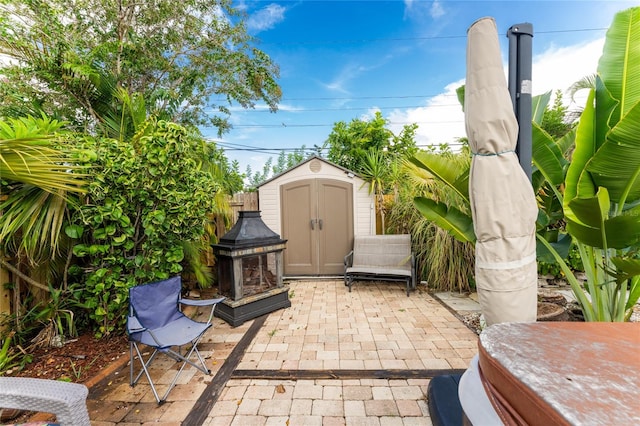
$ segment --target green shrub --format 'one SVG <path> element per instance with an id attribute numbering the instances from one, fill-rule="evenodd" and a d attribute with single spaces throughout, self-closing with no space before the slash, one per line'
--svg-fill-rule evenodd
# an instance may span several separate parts
<path id="1" fill-rule="evenodd" d="M 78 240 L 74 248 L 74 255 L 82 259 L 85 273 L 81 275 L 79 290 L 81 299 L 87 305 L 98 336 L 109 334 L 123 324 L 126 313 L 129 288 L 138 284 L 160 280 L 181 273 L 185 256 L 184 244 L 198 244 L 202 240 L 208 213 L 213 210 L 214 195 L 219 189 L 212 176 L 202 166 L 202 160 L 207 154 L 201 140 L 190 135 L 184 127 L 160 120 L 157 124 L 149 123 L 144 132 L 129 140 L 121 141 L 113 139 L 87 140 L 84 148 L 97 154 L 93 159 L 94 180 L 90 185 L 86 202 L 75 216 L 73 225 L 66 228 L 67 235 Z"/>

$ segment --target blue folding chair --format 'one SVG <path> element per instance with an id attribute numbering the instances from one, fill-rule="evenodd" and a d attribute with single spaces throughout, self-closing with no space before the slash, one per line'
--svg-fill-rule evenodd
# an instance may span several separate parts
<path id="1" fill-rule="evenodd" d="M 134 386 L 144 373 L 148 380 L 158 404 L 162 404 L 177 381 L 187 363 L 206 374 L 211 374 L 197 348 L 198 343 L 207 329 L 212 326 L 211 321 L 213 317 L 215 306 L 225 298 L 202 300 L 181 299 L 182 284 L 180 275 L 165 280 L 129 288 L 129 299 L 130 307 L 127 322 L 127 329 L 130 345 L 130 385 Z M 182 364 L 162 398 L 159 397 L 148 368 L 158 353 L 164 353 Z M 200 306 L 210 306 L 211 310 L 207 322 L 196 322 L 182 313 L 181 305 Z M 140 349 L 139 344 L 143 344 L 155 349 L 145 362 Z M 134 379 L 134 350 L 142 367 Z M 200 363 L 193 362 L 190 358 L 195 355 Z M 187 346 L 183 355 L 181 346 Z"/>

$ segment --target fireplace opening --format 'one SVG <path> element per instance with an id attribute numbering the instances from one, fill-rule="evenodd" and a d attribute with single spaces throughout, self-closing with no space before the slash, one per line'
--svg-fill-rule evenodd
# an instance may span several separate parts
<path id="1" fill-rule="evenodd" d="M 243 289 L 243 297 L 249 296 L 269 290 L 278 286 L 278 280 L 276 266 L 276 253 L 268 253 L 262 255 L 250 257 L 242 259 Z"/>

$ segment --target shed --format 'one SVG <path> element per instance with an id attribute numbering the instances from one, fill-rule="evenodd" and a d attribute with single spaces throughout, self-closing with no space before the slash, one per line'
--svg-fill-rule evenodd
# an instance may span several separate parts
<path id="1" fill-rule="evenodd" d="M 283 238 L 287 240 L 284 256 L 284 274 L 288 276 L 297 275 L 307 275 L 311 276 L 344 274 L 344 258 L 352 248 L 354 235 L 375 235 L 375 207 L 373 195 L 369 194 L 369 185 L 353 172 L 317 156 L 312 156 L 303 162 L 261 184 L 258 188 L 259 196 L 259 205 L 264 223 Z"/>

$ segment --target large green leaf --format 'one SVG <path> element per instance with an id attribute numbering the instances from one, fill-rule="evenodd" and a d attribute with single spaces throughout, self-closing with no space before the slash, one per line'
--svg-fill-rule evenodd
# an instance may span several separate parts
<path id="1" fill-rule="evenodd" d="M 567 162 L 564 158 L 560 149 L 551 136 L 547 133 L 537 124 L 533 122 L 532 127 L 532 144 L 533 148 L 532 155 L 533 163 L 549 183 L 556 186 L 564 183 L 564 167 Z"/>
<path id="2" fill-rule="evenodd" d="M 595 103 L 596 107 L 594 120 L 594 149 L 597 151 L 602 144 L 606 141 L 607 135 L 612 127 L 616 125 L 619 120 L 619 117 L 614 117 L 613 113 L 619 103 L 612 95 L 604 84 L 600 76 L 597 76 L 595 88 L 596 92 L 595 97 Z"/>
<path id="3" fill-rule="evenodd" d="M 585 166 L 595 153 L 594 139 L 594 129 L 595 106 L 594 104 L 595 92 L 592 88 L 589 94 L 586 105 L 576 130 L 576 136 L 575 149 L 573 154 L 571 163 L 567 171 L 565 182 L 565 190 L 563 204 L 566 216 L 571 216 L 571 211 L 568 204 L 571 200 L 578 196 L 580 178 Z M 595 194 L 595 186 L 592 185 L 590 196 Z M 584 190 L 581 192 L 589 192 Z"/>
<path id="4" fill-rule="evenodd" d="M 605 211 L 608 207 L 608 199 L 603 195 L 606 190 L 601 187 L 597 197 L 587 198 L 577 198 L 571 201 L 570 206 L 574 216 L 567 219 L 567 231 L 578 240 L 592 247 L 604 248 L 603 236 L 606 236 L 606 247 L 616 249 L 623 249 L 637 244 L 640 240 L 640 205 L 625 211 L 616 217 L 606 218 Z"/>
<path id="5" fill-rule="evenodd" d="M 633 259 L 621 257 L 613 257 L 611 260 L 618 270 L 623 272 L 629 275 L 626 277 L 640 275 L 640 259 Z"/>
<path id="6" fill-rule="evenodd" d="M 455 163 L 445 156 L 421 151 L 409 160 L 417 166 L 426 170 L 439 180 L 451 188 L 469 205 L 469 167 L 460 168 L 459 164 Z"/>
<path id="7" fill-rule="evenodd" d="M 612 201 L 623 204 L 628 201 L 632 202 L 640 198 L 640 101 L 626 114 L 610 132 L 606 141 L 595 154 L 586 166 L 586 170 L 590 173 L 593 180 L 597 186 L 606 187 L 609 191 Z"/>
<path id="8" fill-rule="evenodd" d="M 453 237 L 462 242 L 475 242 L 476 238 L 473 227 L 472 217 L 453 207 L 448 207 L 446 204 L 422 197 L 415 197 L 414 202 L 416 207 L 424 217 L 432 221 L 438 226 L 451 234 Z"/>
<path id="9" fill-rule="evenodd" d="M 465 93 L 465 85 L 462 85 L 456 89 L 456 94 L 459 102 L 462 107 L 462 108 L 464 112 Z"/>
<path id="10" fill-rule="evenodd" d="M 608 219 L 610 203 L 609 195 L 606 188 L 599 188 L 599 189 L 595 197 L 585 198 L 575 198 L 568 204 L 574 214 L 575 218 L 585 225 L 596 228 L 601 228 L 606 220 Z"/>
<path id="11" fill-rule="evenodd" d="M 532 98 L 532 121 L 536 124 L 541 125 L 544 116 L 544 112 L 550 100 L 551 96 L 551 90 L 541 95 L 538 95 Z"/>
<path id="12" fill-rule="evenodd" d="M 559 139 L 555 141 L 556 144 L 561 153 L 564 155 L 575 145 L 576 133 L 576 127 L 572 128 L 572 129 Z"/>
<path id="13" fill-rule="evenodd" d="M 640 7 L 633 7 L 616 14 L 612 23 L 607 33 L 602 55 L 598 64 L 598 72 L 612 96 L 620 102 L 619 106 L 614 113 L 612 125 L 616 123 L 620 117 L 624 117 L 640 99 L 640 80 L 638 76 L 640 72 L 640 52 L 638 48 L 640 44 Z"/>
<path id="14" fill-rule="evenodd" d="M 537 260 L 548 263 L 553 263 L 556 261 L 555 254 L 547 247 L 549 246 L 553 248 L 558 255 L 565 259 L 567 259 L 572 242 L 571 236 L 565 233 L 554 241 L 550 241 L 543 236 L 539 236 L 536 243 Z M 540 238 L 544 238 L 548 245 L 541 243 Z"/>

